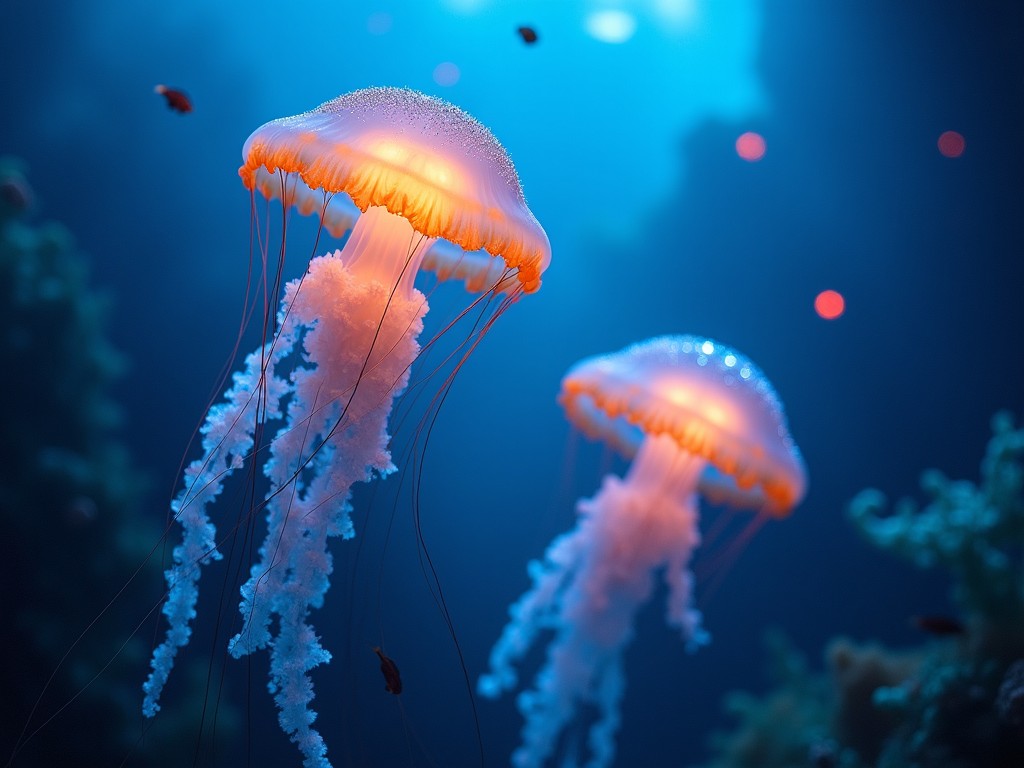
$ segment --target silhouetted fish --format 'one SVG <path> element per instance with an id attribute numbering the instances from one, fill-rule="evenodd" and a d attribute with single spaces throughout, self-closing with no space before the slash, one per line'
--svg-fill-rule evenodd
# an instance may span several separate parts
<path id="1" fill-rule="evenodd" d="M 393 694 L 397 695 L 401 693 L 403 688 L 399 670 L 394 661 L 389 657 L 385 655 L 380 647 L 373 647 L 374 651 L 380 659 L 380 668 L 385 680 L 385 690 Z"/>
<path id="2" fill-rule="evenodd" d="M 524 42 L 530 45 L 534 44 L 539 40 L 538 35 L 535 29 L 529 26 L 521 26 L 517 28 L 517 32 Z"/>
<path id="3" fill-rule="evenodd" d="M 955 618 L 946 616 L 915 616 L 911 618 L 911 623 L 916 627 L 924 631 L 937 636 L 944 636 L 961 635 L 965 633 L 966 629 L 962 622 Z"/>
<path id="4" fill-rule="evenodd" d="M 167 102 L 169 108 L 182 114 L 188 113 L 192 111 L 193 107 L 189 98 L 183 91 L 160 84 L 155 87 L 154 92 L 164 96 Z"/>

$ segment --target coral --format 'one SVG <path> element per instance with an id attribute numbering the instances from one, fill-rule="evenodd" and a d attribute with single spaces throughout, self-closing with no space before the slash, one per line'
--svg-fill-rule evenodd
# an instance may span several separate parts
<path id="1" fill-rule="evenodd" d="M 1004 722 L 1019 729 L 1024 729 L 1024 659 L 1011 665 L 1000 685 L 996 701 L 996 710 Z"/>
<path id="2" fill-rule="evenodd" d="M 726 696 L 725 711 L 740 721 L 736 731 L 713 734 L 711 743 L 718 756 L 708 768 L 764 768 L 802 766 L 813 768 L 860 768 L 874 764 L 884 745 L 901 723 L 899 707 L 879 706 L 875 700 L 878 689 L 896 692 L 912 689 L 922 659 L 919 653 L 892 653 L 876 644 L 859 645 L 846 638 L 835 638 L 825 650 L 826 673 L 811 673 L 804 657 L 776 630 L 766 636 L 771 681 L 776 688 L 762 698 L 737 691 Z"/>
<path id="3" fill-rule="evenodd" d="M 18 758 L 26 764 L 76 764 L 68 744 L 95 743 L 98 764 L 121 759 L 131 727 L 121 712 L 131 689 L 115 682 L 120 669 L 116 664 L 111 677 L 89 685 L 94 670 L 73 664 L 57 668 L 63 654 L 102 606 L 98 601 L 99 586 L 121 579 L 146 555 L 124 522 L 139 489 L 139 478 L 121 444 L 111 436 L 119 414 L 107 390 L 124 365 L 103 334 L 104 301 L 89 289 L 86 265 L 69 234 L 59 223 L 32 224 L 33 196 L 19 165 L 10 158 L 0 161 L 0 349 L 6 374 L 0 378 L 0 399 L 9 406 L 0 425 L 6 457 L 0 467 L 0 537 L 5 543 L 1 582 L 20 586 L 5 595 L 5 615 L 10 617 L 8 641 L 21 662 L 4 675 L 6 733 L 1 746 L 8 755 L 51 671 L 57 669 L 41 711 L 47 715 L 82 690 L 83 708 L 60 740 L 36 739 L 27 744 Z M 97 658 L 112 656 L 113 636 L 101 632 L 82 643 Z"/>
<path id="4" fill-rule="evenodd" d="M 0 468 L 0 502 L 10 525 L 36 528 L 40 516 L 58 509 L 64 524 L 86 530 L 109 507 L 123 508 L 132 498 L 138 476 L 130 470 L 124 449 L 108 436 L 118 419 L 117 409 L 106 390 L 124 365 L 102 332 L 104 301 L 89 291 L 84 259 L 75 251 L 71 236 L 61 225 L 50 222 L 37 227 L 27 223 L 32 193 L 14 161 L 0 159 L 0 302 L 0 345 L 7 373 L 2 380 L 3 401 L 12 405 L 2 423 L 4 445 L 15 447 Z M 12 516 L 11 509 L 32 509 L 31 516 Z"/>
<path id="5" fill-rule="evenodd" d="M 925 472 L 921 484 L 930 501 L 923 508 L 907 500 L 898 503 L 888 516 L 881 492 L 865 490 L 850 505 L 850 519 L 869 541 L 923 568 L 941 566 L 953 576 L 953 598 L 964 619 L 963 628 L 951 623 L 953 637 L 908 651 L 895 651 L 875 644 L 857 645 L 841 638 L 833 641 L 826 652 L 827 674 L 812 674 L 787 645 L 774 641 L 775 667 L 782 658 L 789 673 L 778 677 L 778 688 L 762 697 L 731 693 L 725 707 L 741 721 L 734 732 L 714 736 L 715 768 L 751 766 L 810 766 L 830 768 L 925 766 L 929 768 L 1014 767 L 1024 765 L 1024 530 L 1024 430 L 1016 429 L 1010 416 L 1002 412 L 992 420 L 993 435 L 981 467 L 981 482 L 951 481 L 936 470 Z"/>
<path id="6" fill-rule="evenodd" d="M 728 694 L 724 702 L 725 711 L 740 722 L 733 732 L 712 733 L 711 744 L 718 755 L 708 768 L 751 768 L 805 765 L 812 750 L 822 750 L 829 736 L 830 691 L 825 678 L 809 674 L 806 660 L 779 631 L 766 634 L 765 645 L 769 660 L 769 678 L 776 688 L 762 699 L 741 691 Z"/>
<path id="7" fill-rule="evenodd" d="M 916 675 L 922 662 L 921 654 L 912 652 L 896 653 L 874 643 L 859 645 L 845 638 L 837 638 L 830 642 L 826 650 L 826 658 L 833 695 L 831 703 L 831 731 L 837 742 L 853 750 L 859 758 L 868 764 L 873 764 L 882 750 L 884 744 L 900 724 L 901 712 L 892 702 L 899 702 L 915 685 Z M 888 702 L 879 701 L 878 690 L 890 692 Z"/>
<path id="8" fill-rule="evenodd" d="M 160 563 L 148 557 L 160 531 L 136 513 L 144 481 L 116 434 L 120 416 L 109 390 L 126 365 L 103 331 L 106 301 L 90 288 L 86 260 L 63 225 L 33 222 L 33 195 L 19 162 L 0 157 L 0 346 L 4 375 L 0 377 L 0 398 L 7 406 L 0 427 L 5 460 L 0 465 L 0 541 L 4 541 L 4 557 L 0 562 L 6 654 L 18 662 L 1 667 L 2 700 L 0 754 L 6 761 L 27 724 L 13 765 L 119 765 L 128 753 L 144 757 L 146 765 L 185 764 L 182 754 L 165 748 L 175 738 L 191 756 L 192 742 L 180 735 L 186 724 L 179 720 L 173 735 L 141 743 L 136 710 L 140 696 L 138 683 L 149 639 L 129 638 L 155 596 L 140 594 L 141 581 L 156 582 Z M 126 583 L 115 609 L 104 612 L 105 603 Z M 133 572 L 150 577 L 131 582 Z M 205 688 L 205 666 L 199 684 Z"/>
<path id="9" fill-rule="evenodd" d="M 993 435 L 981 466 L 981 482 L 952 481 L 935 469 L 922 474 L 921 488 L 931 499 L 922 509 L 908 499 L 897 504 L 891 514 L 885 515 L 885 497 L 876 490 L 864 490 L 852 501 L 849 512 L 851 521 L 866 538 L 878 547 L 899 554 L 921 568 L 944 567 L 955 579 L 953 598 L 973 623 L 977 639 L 984 642 L 999 640 L 1008 645 L 1019 647 L 1024 637 L 1024 555 L 1019 544 L 1024 538 L 1024 429 L 1016 429 L 1009 413 L 998 413 L 992 420 Z"/>

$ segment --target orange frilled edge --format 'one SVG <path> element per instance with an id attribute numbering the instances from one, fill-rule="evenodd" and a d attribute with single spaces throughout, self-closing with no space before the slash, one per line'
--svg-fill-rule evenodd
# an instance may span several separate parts
<path id="1" fill-rule="evenodd" d="M 645 436 L 660 434 L 670 435 L 683 451 L 704 458 L 716 471 L 707 471 L 701 479 L 701 492 L 715 502 L 762 509 L 776 517 L 787 516 L 806 491 L 806 471 L 799 451 L 790 437 L 779 400 L 759 369 L 739 353 L 710 340 L 689 336 L 671 336 L 652 339 L 611 355 L 589 358 L 574 366 L 563 380 L 559 400 L 571 422 L 590 438 L 604 441 L 631 459 Z"/>
<path id="2" fill-rule="evenodd" d="M 526 204 L 515 170 L 504 149 L 487 129 L 463 111 L 443 101 L 407 89 L 373 88 L 346 94 L 304 114 L 272 121 L 258 128 L 246 142 L 239 174 L 245 186 L 270 198 L 281 197 L 278 170 L 298 178 L 310 190 L 346 194 L 361 211 L 377 205 L 406 218 L 417 231 L 429 237 L 446 239 L 468 252 L 482 250 L 502 259 L 508 268 L 514 269 L 524 292 L 535 292 L 550 261 L 550 248 L 546 234 Z M 306 193 L 296 196 L 309 201 Z"/>

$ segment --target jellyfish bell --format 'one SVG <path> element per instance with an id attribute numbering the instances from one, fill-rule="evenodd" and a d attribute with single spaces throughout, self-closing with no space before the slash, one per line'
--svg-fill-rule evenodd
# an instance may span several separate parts
<path id="1" fill-rule="evenodd" d="M 567 740 L 564 732 L 586 705 L 599 710 L 587 736 L 588 765 L 598 768 L 612 763 L 623 686 L 622 655 L 632 636 L 635 611 L 652 596 L 654 571 L 662 568 L 668 591 L 667 621 L 693 649 L 709 640 L 693 601 L 692 553 L 700 544 L 698 497 L 749 507 L 782 518 L 804 497 L 807 476 L 801 456 L 790 438 L 779 399 L 759 369 L 742 354 L 706 338 L 668 335 L 637 344 L 619 352 L 578 362 L 563 379 L 559 399 L 569 420 L 589 437 L 608 443 L 632 460 L 625 477 L 606 476 L 596 496 L 578 502 L 576 528 L 551 542 L 542 562 L 530 564 L 533 586 L 510 609 L 511 618 L 491 652 L 488 673 L 479 679 L 478 691 L 489 698 L 518 687 L 518 666 L 542 630 L 554 631 L 544 668 L 536 675 L 534 687 L 521 693 L 516 701 L 525 720 L 521 743 L 511 760 L 519 768 L 544 765 Z"/>
<path id="2" fill-rule="evenodd" d="M 227 646 L 235 659 L 267 649 L 270 656 L 270 689 L 279 708 L 279 722 L 310 766 L 329 767 L 324 740 L 313 726 L 311 669 L 331 659 L 309 619 L 312 610 L 322 606 L 334 563 L 327 539 L 354 537 L 350 500 L 353 484 L 394 472 L 388 423 L 392 405 L 409 383 L 429 302 L 415 286 L 416 274 L 427 269 L 442 279 L 458 279 L 487 298 L 501 297 L 493 314 L 462 342 L 462 362 L 499 313 L 522 294 L 536 291 L 551 257 L 547 237 L 527 206 L 511 161 L 490 132 L 466 113 L 438 99 L 402 88 L 371 88 L 344 95 L 303 114 L 265 123 L 245 141 L 240 177 L 253 196 L 255 219 L 256 195 L 280 203 L 283 213 L 280 254 L 287 248 L 287 213 L 316 214 L 329 237 L 350 231 L 343 247 L 311 259 L 304 274 L 285 285 L 279 311 L 264 318 L 264 342 L 246 358 L 220 402 L 209 409 L 202 430 L 202 455 L 186 468 L 183 488 L 171 506 L 184 534 L 166 574 L 167 590 L 163 611 L 169 625 L 163 642 L 154 650 L 142 708 L 146 717 L 154 716 L 178 651 L 190 641 L 202 566 L 221 557 L 222 537 L 209 514 L 228 477 L 243 467 L 259 467 L 269 484 L 263 502 L 269 530 L 241 590 L 239 627 Z M 257 229 L 262 259 L 270 257 L 268 228 Z"/>
<path id="3" fill-rule="evenodd" d="M 467 114 L 442 101 L 403 89 L 377 88 L 347 94 L 304 114 L 264 124 L 245 144 L 240 175 L 251 195 L 253 215 L 252 257 L 263 262 L 263 282 L 248 293 L 243 319 L 263 312 L 260 343 L 240 363 L 220 401 L 210 405 L 198 430 L 202 450 L 186 469 L 168 530 L 183 531 L 165 572 L 167 589 L 149 613 L 165 624 L 165 635 L 155 634 L 150 675 L 144 684 L 143 714 L 156 716 L 178 652 L 190 642 L 198 617 L 205 631 L 234 658 L 269 651 L 269 689 L 279 707 L 279 725 L 298 746 L 306 766 L 329 767 L 325 742 L 314 727 L 312 668 L 331 659 L 310 621 L 312 610 L 322 606 L 334 566 L 327 540 L 356 535 L 350 515 L 352 485 L 396 471 L 389 434 L 391 407 L 410 383 L 413 363 L 444 331 L 420 344 L 428 297 L 415 286 L 417 273 L 432 273 L 438 281 L 460 281 L 475 297 L 458 317 L 471 327 L 450 358 L 456 371 L 502 311 L 521 296 L 536 291 L 551 257 L 547 237 L 527 206 L 511 161 L 489 131 Z M 101 617 L 129 620 L 125 583 L 71 645 L 45 685 L 17 737 L 7 765 L 25 764 L 26 747 L 93 682 L 89 681 L 50 714 L 47 707 L 60 677 L 83 658 L 85 642 Z M 224 559 L 222 599 L 240 583 L 241 601 L 236 622 L 208 621 L 199 600 L 200 573 L 211 561 Z M 208 714 L 204 704 L 220 705 L 220 693 L 199 700 L 195 754 L 213 726 L 227 732 L 228 715 Z M 285 256 L 299 242 L 309 266 L 285 285 Z M 0 190 L 0 214 L 29 204 L 15 182 Z M 319 222 L 312 247 L 291 224 L 301 215 L 315 215 Z M 128 657 L 131 639 L 143 635 L 144 617 L 113 656 Z M 256 513 L 265 513 L 267 528 L 262 546 L 253 538 Z M 222 650 L 202 665 L 208 687 Z M 151 565 L 164 555 L 163 536 L 145 560 Z M 162 721 L 171 730 L 184 727 L 176 712 Z M 148 748 L 160 738 L 147 727 Z M 128 583 L 145 572 L 143 562 Z M 110 657 L 94 680 L 114 663 Z"/>
<path id="4" fill-rule="evenodd" d="M 425 268 L 440 272 L 465 255 L 482 251 L 500 258 L 516 279 L 500 289 L 535 292 L 551 259 L 548 238 L 528 207 L 510 158 L 488 129 L 461 110 L 441 100 L 402 88 L 371 88 L 343 95 L 301 115 L 270 121 L 256 130 L 245 143 L 239 175 L 246 187 L 308 214 L 320 211 L 327 230 L 339 234 L 355 221 L 352 239 L 363 239 L 369 231 L 380 230 L 399 240 L 403 256 L 414 234 L 419 240 L 407 271 L 412 277 L 425 260 Z M 364 262 L 382 263 L 392 249 L 378 242 L 382 253 L 350 255 L 355 270 L 370 274 L 374 268 Z M 477 253 L 466 270 L 490 269 L 492 265 Z M 430 244 L 439 237 L 459 248 L 442 247 L 426 259 Z M 401 224 L 386 213 L 404 220 Z"/>
<path id="5" fill-rule="evenodd" d="M 755 364 L 739 352 L 709 339 L 691 336 L 663 336 L 634 345 L 618 353 L 586 359 L 575 365 L 564 378 L 559 399 L 569 420 L 590 438 L 608 443 L 628 459 L 636 458 L 651 435 L 667 434 L 678 453 L 676 461 L 699 465 L 697 491 L 732 505 L 784 517 L 797 505 L 806 491 L 806 471 L 799 452 L 789 434 L 781 403 L 771 384 Z"/>

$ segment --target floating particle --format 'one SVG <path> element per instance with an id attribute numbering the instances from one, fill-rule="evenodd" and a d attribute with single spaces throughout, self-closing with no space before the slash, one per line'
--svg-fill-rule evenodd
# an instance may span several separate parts
<path id="1" fill-rule="evenodd" d="M 741 158 L 750 162 L 756 162 L 763 158 L 766 151 L 766 143 L 764 138 L 759 134 L 755 132 L 745 132 L 738 137 L 735 143 L 736 152 Z"/>
<path id="2" fill-rule="evenodd" d="M 439 86 L 449 87 L 454 85 L 459 81 L 461 74 L 459 67 L 454 63 L 445 61 L 436 66 L 433 72 L 433 79 Z"/>
<path id="3" fill-rule="evenodd" d="M 817 314 L 822 318 L 828 320 L 834 320 L 841 316 L 845 310 L 845 300 L 841 293 L 834 290 L 829 289 L 821 292 L 816 296 L 814 303 L 814 307 Z"/>
<path id="4" fill-rule="evenodd" d="M 966 143 L 964 138 L 960 133 L 950 130 L 942 133 L 937 140 L 937 145 L 940 153 L 947 158 L 956 158 L 961 156 L 965 149 Z"/>

